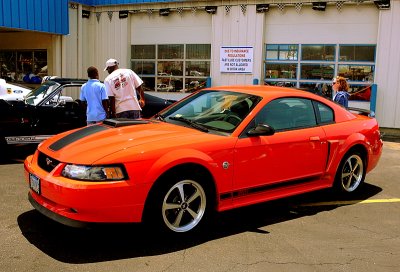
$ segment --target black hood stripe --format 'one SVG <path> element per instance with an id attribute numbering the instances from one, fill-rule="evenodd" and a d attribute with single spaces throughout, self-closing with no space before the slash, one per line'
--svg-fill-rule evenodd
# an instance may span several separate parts
<path id="1" fill-rule="evenodd" d="M 96 133 L 110 128 L 107 128 L 107 127 L 99 125 L 92 125 L 94 126 L 89 126 L 74 132 L 55 142 L 48 148 L 52 149 L 53 151 L 57 151 L 74 142 L 85 137 Z"/>

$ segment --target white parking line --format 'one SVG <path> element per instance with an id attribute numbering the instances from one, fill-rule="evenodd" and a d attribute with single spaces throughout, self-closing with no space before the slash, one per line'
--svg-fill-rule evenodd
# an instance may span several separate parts
<path id="1" fill-rule="evenodd" d="M 316 203 L 307 203 L 298 205 L 298 206 L 303 207 L 322 206 L 326 206 L 343 205 L 362 204 L 382 203 L 389 203 L 400 202 L 400 198 L 392 198 L 388 199 L 377 199 L 359 200 L 339 201 L 318 202 Z"/>

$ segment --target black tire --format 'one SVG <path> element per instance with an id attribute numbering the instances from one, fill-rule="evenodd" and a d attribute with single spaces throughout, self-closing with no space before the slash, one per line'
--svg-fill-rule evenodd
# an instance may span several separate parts
<path id="1" fill-rule="evenodd" d="M 169 175 L 158 181 L 151 193 L 148 205 L 146 207 L 144 221 L 150 229 L 173 234 L 191 233 L 202 229 L 211 213 L 212 208 L 211 191 L 203 184 L 207 184 L 201 181 L 200 175 L 193 174 L 177 174 L 175 175 Z"/>
<path id="2" fill-rule="evenodd" d="M 346 154 L 342 160 L 338 168 L 335 178 L 334 186 L 337 191 L 343 194 L 349 194 L 353 193 L 359 189 L 363 185 L 365 177 L 366 171 L 366 167 L 365 160 L 362 155 L 362 154 L 357 151 L 353 151 Z"/>

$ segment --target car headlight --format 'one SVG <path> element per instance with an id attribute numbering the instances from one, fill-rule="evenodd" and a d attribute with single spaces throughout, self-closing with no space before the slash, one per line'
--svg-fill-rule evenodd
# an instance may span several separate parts
<path id="1" fill-rule="evenodd" d="M 62 172 L 62 176 L 72 179 L 80 180 L 95 181 L 115 181 L 122 180 L 126 179 L 126 175 L 123 166 L 114 165 L 102 166 L 89 166 L 81 165 L 67 164 L 64 168 Z"/>

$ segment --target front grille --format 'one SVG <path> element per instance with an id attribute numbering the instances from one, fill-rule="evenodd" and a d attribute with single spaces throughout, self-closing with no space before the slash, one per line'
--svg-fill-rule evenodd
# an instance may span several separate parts
<path id="1" fill-rule="evenodd" d="M 48 172 L 51 172 L 59 163 L 60 162 L 52 158 L 41 152 L 39 152 L 38 161 L 38 163 L 39 167 Z"/>

